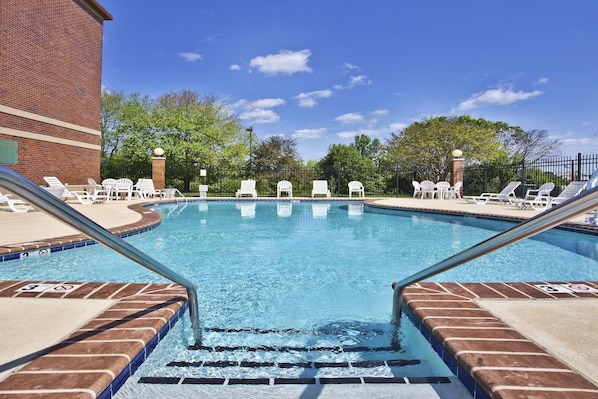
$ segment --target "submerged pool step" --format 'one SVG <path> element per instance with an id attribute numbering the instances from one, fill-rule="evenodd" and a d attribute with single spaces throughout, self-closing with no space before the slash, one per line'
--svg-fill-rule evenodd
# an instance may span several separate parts
<path id="1" fill-rule="evenodd" d="M 139 378 L 138 383 L 145 384 L 168 384 L 221 385 L 288 385 L 292 384 L 307 385 L 319 384 L 323 385 L 328 384 L 448 384 L 453 383 L 449 377 L 319 377 L 275 378 L 214 378 L 208 377 L 204 378 L 186 377 L 154 377 L 150 376 Z"/>
<path id="2" fill-rule="evenodd" d="M 270 352 L 280 352 L 284 353 L 289 352 L 309 352 L 322 351 L 342 353 L 361 352 L 396 352 L 397 350 L 393 347 L 389 346 L 379 347 L 373 347 L 357 346 L 353 347 L 349 346 L 328 346 L 306 347 L 284 346 L 279 347 L 271 346 L 217 346 L 195 345 L 189 345 L 188 350 L 203 350 L 211 352 L 238 351 L 242 351 L 255 352 L 259 351 Z"/>
<path id="3" fill-rule="evenodd" d="M 393 360 L 367 360 L 353 361 L 331 362 L 265 362 L 243 361 L 235 361 L 225 360 L 213 361 L 209 360 L 203 361 L 173 361 L 166 364 L 167 367 L 216 367 L 220 368 L 229 367 L 243 367 L 254 368 L 267 367 L 290 368 L 304 368 L 309 369 L 332 368 L 364 368 L 387 367 L 400 367 L 420 364 L 422 361 L 415 359 L 397 359 Z"/>

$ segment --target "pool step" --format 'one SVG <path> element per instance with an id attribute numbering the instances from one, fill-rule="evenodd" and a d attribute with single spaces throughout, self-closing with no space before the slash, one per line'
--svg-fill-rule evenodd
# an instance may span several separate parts
<path id="1" fill-rule="evenodd" d="M 394 360 L 368 360 L 352 361 L 330 362 L 267 362 L 245 361 L 235 361 L 225 360 L 213 361 L 209 360 L 203 361 L 173 361 L 166 364 L 166 367 L 215 367 L 219 368 L 232 367 L 258 368 L 263 367 L 294 368 L 316 369 L 325 368 L 364 368 L 387 367 L 399 367 L 411 365 L 416 365 L 422 362 L 416 359 L 410 360 L 400 359 Z"/>

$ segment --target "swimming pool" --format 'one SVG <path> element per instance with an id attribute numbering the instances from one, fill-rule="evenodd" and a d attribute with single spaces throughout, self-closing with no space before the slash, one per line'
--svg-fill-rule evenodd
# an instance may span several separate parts
<path id="1" fill-rule="evenodd" d="M 365 212 L 361 204 L 312 202 L 191 202 L 186 205 L 165 204 L 153 207 L 165 220 L 153 231 L 127 239 L 133 244 L 186 277 L 198 285 L 200 318 L 206 330 L 204 338 L 206 348 L 190 348 L 180 343 L 189 341 L 191 334 L 186 321 L 177 325 L 140 371 L 147 374 L 221 376 L 224 367 L 193 367 L 199 360 L 219 363 L 244 358 L 248 349 L 253 352 L 252 362 L 266 365 L 274 362 L 295 365 L 310 362 L 325 364 L 342 349 L 344 362 L 403 361 L 368 368 L 369 375 L 448 375 L 448 371 L 418 332 L 407 322 L 403 323 L 400 352 L 389 350 L 389 324 L 392 302 L 390 284 L 483 240 L 509 227 L 511 223 L 442 215 L 376 210 Z M 435 277 L 435 281 L 546 281 L 597 280 L 596 255 L 597 237 L 553 230 Z M 27 280 L 162 282 L 162 278 L 97 245 L 81 249 L 4 263 L 0 267 L 0 278 Z M 236 367 L 235 376 L 258 376 L 275 373 L 284 377 L 329 374 L 331 368 L 276 367 Z M 323 352 L 296 349 L 296 348 L 332 348 Z M 345 348 L 369 348 L 363 351 L 352 351 Z M 344 371 L 350 375 L 355 369 L 348 368 Z"/>

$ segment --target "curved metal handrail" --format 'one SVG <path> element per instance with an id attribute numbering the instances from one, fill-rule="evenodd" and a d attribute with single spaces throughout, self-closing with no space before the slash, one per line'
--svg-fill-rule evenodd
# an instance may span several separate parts
<path id="1" fill-rule="evenodd" d="M 416 273 L 394 284 L 392 323 L 398 328 L 400 323 L 403 291 L 405 287 L 453 268 L 489 253 L 549 229 L 569 220 L 576 215 L 596 209 L 598 205 L 598 186 L 543 212 L 513 227 L 467 249 Z"/>
<path id="2" fill-rule="evenodd" d="M 188 296 L 189 310 L 194 338 L 199 345 L 202 339 L 199 319 L 197 293 L 196 288 L 193 283 L 119 237 L 114 235 L 66 203 L 18 173 L 6 167 L 0 165 L 0 186 L 5 187 L 13 193 L 26 200 L 34 206 L 46 212 L 56 218 L 142 266 L 186 288 Z"/>

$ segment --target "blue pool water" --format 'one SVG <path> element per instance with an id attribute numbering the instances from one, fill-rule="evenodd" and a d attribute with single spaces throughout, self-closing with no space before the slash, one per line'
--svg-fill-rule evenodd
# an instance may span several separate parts
<path id="1" fill-rule="evenodd" d="M 362 204 L 309 202 L 230 202 L 226 201 L 155 205 L 152 209 L 162 215 L 163 223 L 154 230 L 129 238 L 129 242 L 197 284 L 202 326 L 206 328 L 205 341 L 214 346 L 262 346 L 265 338 L 270 346 L 366 346 L 382 348 L 388 345 L 392 299 L 390 284 L 488 238 L 513 224 L 478 218 L 363 209 Z M 552 230 L 435 277 L 435 281 L 561 281 L 598 280 L 597 254 L 598 240 L 595 236 Z M 98 245 L 0 264 L 0 279 L 85 281 L 165 282 L 163 278 Z M 160 360 L 144 364 L 145 372 L 163 375 L 199 372 L 188 368 L 167 367 L 163 369 L 165 357 L 172 361 L 217 358 L 221 353 L 192 351 L 180 343 L 190 340 L 190 328 L 187 319 L 177 325 L 152 356 Z M 405 320 L 402 332 L 400 358 L 418 360 L 417 365 L 403 366 L 402 371 L 411 375 L 446 375 L 447 371 L 420 335 Z M 348 360 L 384 356 L 395 359 L 397 352 L 346 354 Z M 276 353 L 280 359 L 309 359 L 308 353 Z M 256 359 L 264 361 L 274 356 L 271 352 L 254 350 Z M 201 371 L 211 376 L 222 372 L 217 368 Z M 264 372 L 248 368 L 238 372 L 248 374 Z M 282 371 L 286 377 L 298 371 L 290 368 Z M 228 355 L 227 359 L 242 355 L 236 352 Z M 235 333 L 215 331 L 224 328 Z M 388 373 L 383 369 L 371 373 Z"/>

